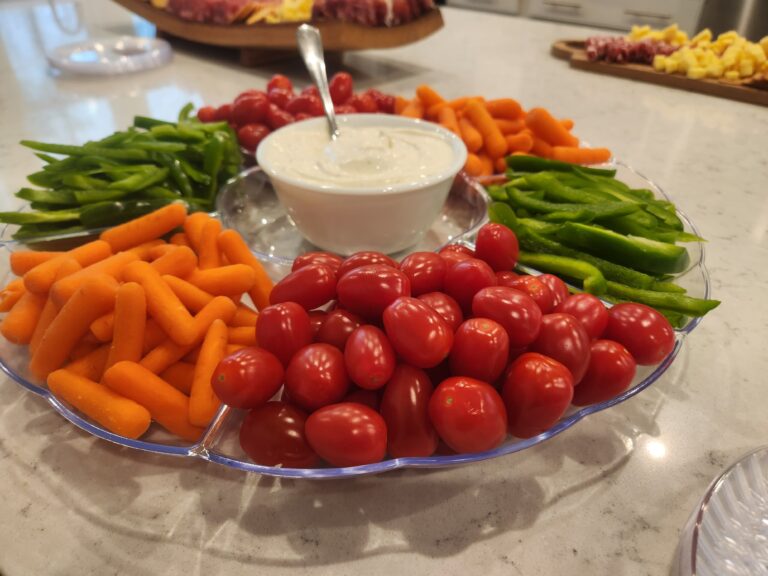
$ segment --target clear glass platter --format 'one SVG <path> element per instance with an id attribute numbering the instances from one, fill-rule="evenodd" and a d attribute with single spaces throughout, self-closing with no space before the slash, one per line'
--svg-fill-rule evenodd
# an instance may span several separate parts
<path id="1" fill-rule="evenodd" d="M 22 386 L 45 400 L 68 421 L 94 436 L 128 447 L 155 453 L 197 458 L 245 471 L 272 476 L 299 478 L 335 478 L 379 473 L 400 468 L 431 468 L 461 465 L 512 454 L 551 439 L 589 415 L 607 409 L 636 395 L 658 380 L 675 360 L 687 336 L 697 327 L 702 318 L 695 318 L 676 332 L 676 343 L 671 353 L 657 366 L 639 368 L 631 387 L 620 395 L 604 402 L 580 408 L 572 407 L 553 427 L 539 435 L 528 439 L 507 438 L 503 444 L 493 450 L 469 454 L 441 454 L 428 457 L 387 459 L 373 464 L 344 468 L 295 469 L 264 466 L 250 462 L 238 444 L 238 430 L 245 412 L 224 407 L 218 413 L 198 443 L 190 445 L 172 437 L 154 424 L 141 440 L 133 440 L 113 434 L 74 411 L 70 406 L 53 396 L 45 386 L 32 380 L 27 371 L 28 355 L 25 349 L 0 339 L 0 369 Z M 312 248 L 292 228 L 292 223 L 270 196 L 270 190 L 256 169 L 249 169 L 223 189 L 218 205 L 219 215 L 225 225 L 240 230 L 256 254 L 265 261 L 275 279 L 288 272 L 293 257 Z M 468 178 L 458 177 L 442 214 L 414 250 L 434 250 L 451 241 L 471 245 L 478 228 L 486 221 L 487 198 L 481 187 Z M 690 268 L 676 278 L 676 282 L 685 287 L 692 297 L 710 298 L 710 280 L 704 261 L 704 250 L 701 244 L 687 244 L 691 258 Z M 669 198 L 659 187 L 627 166 L 616 163 L 617 177 L 631 186 L 652 189 L 657 196 Z M 9 253 L 26 247 L 17 241 L 0 242 L 0 281 L 4 286 L 12 277 L 9 265 Z M 687 231 L 700 235 L 695 226 L 684 214 L 679 213 Z"/>

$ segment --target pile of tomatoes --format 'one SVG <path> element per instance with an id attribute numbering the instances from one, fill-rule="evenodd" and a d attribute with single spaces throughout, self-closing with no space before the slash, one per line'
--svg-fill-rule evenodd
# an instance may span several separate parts
<path id="1" fill-rule="evenodd" d="M 518 256 L 518 242 L 512 230 L 492 222 L 478 232 L 475 251 L 461 245 L 449 245 L 438 253 L 416 252 L 398 262 L 379 252 L 361 252 L 343 259 L 330 253 L 312 252 L 296 258 L 291 273 L 273 288 L 269 305 L 260 314 L 256 328 L 259 348 L 247 348 L 223 360 L 213 375 L 213 389 L 226 404 L 249 410 L 241 427 L 240 442 L 245 452 L 258 464 L 289 467 L 315 467 L 323 461 L 334 466 L 356 466 L 391 458 L 486 451 L 500 445 L 509 434 L 522 439 L 538 435 L 557 423 L 571 404 L 581 406 L 607 400 L 626 390 L 634 378 L 637 364 L 657 364 L 674 348 L 674 332 L 668 321 L 654 309 L 638 304 L 619 304 L 609 308 L 591 294 L 570 294 L 565 284 L 554 275 L 519 276 L 512 271 Z"/>
<path id="2" fill-rule="evenodd" d="M 296 94 L 291 80 L 283 75 L 277 74 L 270 79 L 265 90 L 247 90 L 238 95 L 233 102 L 216 107 L 206 106 L 198 109 L 198 119 L 203 122 L 213 122 L 224 121 L 229 122 L 237 134 L 240 145 L 252 153 L 264 137 L 274 130 L 291 123 L 309 118 L 323 115 L 323 106 L 316 86 L 310 86 Z M 347 72 L 339 72 L 332 77 L 329 83 L 330 92 L 337 114 L 362 113 L 394 113 L 395 100 L 394 96 L 385 94 L 373 88 L 355 94 L 352 77 Z"/>

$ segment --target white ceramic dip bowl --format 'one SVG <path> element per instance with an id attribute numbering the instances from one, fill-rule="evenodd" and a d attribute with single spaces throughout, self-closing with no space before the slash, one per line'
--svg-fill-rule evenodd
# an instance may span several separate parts
<path id="1" fill-rule="evenodd" d="M 467 152 L 464 144 L 456 135 L 436 124 L 399 116 L 379 114 L 353 114 L 338 117 L 341 138 L 329 148 L 326 118 L 320 117 L 291 124 L 274 132 L 262 141 L 256 153 L 257 162 L 271 180 L 279 200 L 306 239 L 322 249 L 345 255 L 364 250 L 394 253 L 416 244 L 441 211 L 454 178 L 466 161 Z M 379 139 L 372 145 L 339 146 L 351 131 L 357 131 L 355 136 L 375 134 L 389 145 L 382 147 Z M 413 159 L 406 153 L 415 150 Z"/>

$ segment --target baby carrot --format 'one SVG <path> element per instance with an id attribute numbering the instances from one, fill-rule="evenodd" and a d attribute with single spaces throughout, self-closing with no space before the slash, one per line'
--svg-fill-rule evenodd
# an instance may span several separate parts
<path id="1" fill-rule="evenodd" d="M 273 283 L 260 262 L 252 253 L 240 235 L 233 230 L 225 230 L 219 236 L 218 242 L 221 251 L 230 264 L 244 264 L 252 268 L 256 275 L 255 284 L 248 292 L 254 304 L 259 310 L 269 305 L 269 296 Z M 198 287 L 210 292 L 203 285 Z"/>
<path id="2" fill-rule="evenodd" d="M 150 412 L 138 403 L 118 393 L 103 385 L 65 369 L 61 369 L 51 373 L 47 381 L 49 389 L 58 397 L 66 401 L 111 432 L 121 436 L 135 439 L 144 434 L 151 424 Z"/>
<path id="3" fill-rule="evenodd" d="M 0 333 L 9 341 L 16 344 L 28 344 L 31 340 L 47 300 L 47 296 L 26 291 L 20 298 L 0 324 Z"/>
<path id="4" fill-rule="evenodd" d="M 49 294 L 29 343 L 29 348 L 30 354 L 34 353 L 48 327 L 58 313 L 59 309 L 50 294 Z M 72 258 L 67 258 L 58 269 L 56 281 L 58 282 L 65 277 L 78 272 L 81 268 L 77 261 Z"/>
<path id="5" fill-rule="evenodd" d="M 401 96 L 395 96 L 395 101 L 394 110 L 395 114 L 400 115 L 409 103 L 409 100 Z"/>
<path id="6" fill-rule="evenodd" d="M 425 118 L 433 121 L 437 121 L 440 110 L 449 105 L 445 102 L 440 102 L 431 106 L 430 106 L 425 109 Z"/>
<path id="7" fill-rule="evenodd" d="M 250 327 L 247 326 L 243 327 L 228 327 L 228 343 L 239 344 L 249 346 L 256 346 L 257 344 L 255 327 Z"/>
<path id="8" fill-rule="evenodd" d="M 143 345 L 146 323 L 146 298 L 144 290 L 141 285 L 133 282 L 127 282 L 119 287 L 116 294 L 114 317 L 114 333 L 107 364 L 107 368 L 123 360 L 137 362 L 142 358 Z"/>
<path id="9" fill-rule="evenodd" d="M 495 160 L 494 163 L 494 174 L 501 174 L 506 172 L 507 166 L 505 158 L 502 157 Z"/>
<path id="10" fill-rule="evenodd" d="M 134 252 L 126 251 L 108 257 L 89 266 L 83 268 L 77 272 L 55 282 L 51 287 L 50 294 L 57 306 L 61 307 L 83 284 L 89 278 L 98 274 L 105 274 L 114 277 L 119 280 L 125 267 L 130 263 L 138 260 L 138 256 Z"/>
<path id="11" fill-rule="evenodd" d="M 486 154 L 481 154 L 477 157 L 479 157 L 481 164 L 481 176 L 486 176 L 490 175 L 494 173 L 494 161 L 491 157 Z"/>
<path id="12" fill-rule="evenodd" d="M 183 225 L 187 214 L 186 207 L 178 202 L 163 207 L 150 213 L 102 232 L 100 238 L 108 243 L 114 252 L 121 251 L 161 237 L 174 229 Z"/>
<path id="13" fill-rule="evenodd" d="M 58 256 L 44 262 L 27 272 L 24 276 L 24 283 L 27 290 L 41 294 L 47 294 L 55 280 L 58 269 L 66 257 L 74 258 L 84 268 L 108 257 L 112 254 L 109 244 L 101 240 L 96 240 L 62 253 Z"/>
<path id="14" fill-rule="evenodd" d="M 253 289 L 256 284 L 256 273 L 253 268 L 245 264 L 234 264 L 213 269 L 203 270 L 196 269 L 187 279 L 190 283 L 205 291 L 215 295 L 223 295 L 234 296 Z"/>
<path id="15" fill-rule="evenodd" d="M 434 89 L 424 83 L 416 88 L 416 95 L 422 103 L 425 108 L 428 108 L 435 105 L 440 104 L 445 102 L 444 98 L 437 93 Z"/>
<path id="16" fill-rule="evenodd" d="M 605 148 L 577 148 L 556 146 L 552 148 L 552 158 L 559 161 L 583 164 L 597 164 L 607 162 L 611 157 L 611 151 Z"/>
<path id="17" fill-rule="evenodd" d="M 185 232 L 180 232 L 172 235 L 169 240 L 169 244 L 191 247 L 190 243 Z"/>
<path id="18" fill-rule="evenodd" d="M 517 134 L 522 131 L 526 127 L 524 119 L 519 119 L 511 120 L 495 118 L 494 120 L 502 134 L 503 135 Z"/>
<path id="19" fill-rule="evenodd" d="M 470 153 L 477 153 L 483 146 L 483 138 L 481 134 L 468 119 L 462 117 L 458 119 L 458 122 L 462 139 Z"/>
<path id="20" fill-rule="evenodd" d="M 521 105 L 515 100 L 511 98 L 499 98 L 501 99 L 490 100 L 486 102 L 486 108 L 492 117 L 497 118 L 512 120 L 516 119 L 523 115 L 523 111 Z"/>
<path id="21" fill-rule="evenodd" d="M 71 362 L 64 367 L 67 371 L 74 373 L 93 381 L 98 382 L 101 380 L 105 369 L 110 347 L 107 345 L 102 345 L 88 353 Z"/>
<path id="22" fill-rule="evenodd" d="M 183 228 L 191 248 L 197 252 L 198 252 L 203 229 L 206 224 L 211 218 L 206 213 L 198 212 L 188 216 L 185 221 Z"/>
<path id="23" fill-rule="evenodd" d="M 128 251 L 134 253 L 141 260 L 147 261 L 155 259 L 150 256 L 158 246 L 164 246 L 168 243 L 161 239 L 157 239 L 155 240 L 149 241 L 129 249 Z"/>
<path id="24" fill-rule="evenodd" d="M 508 146 L 509 152 L 516 152 L 520 151 L 525 152 L 529 152 L 533 146 L 533 138 L 528 133 L 522 132 L 518 134 L 506 136 L 506 141 Z"/>
<path id="25" fill-rule="evenodd" d="M 529 110 L 526 116 L 526 126 L 531 129 L 537 137 L 545 141 L 552 146 L 578 146 L 578 139 L 571 134 L 544 108 L 534 108 Z"/>
<path id="26" fill-rule="evenodd" d="M 464 169 L 470 176 L 480 176 L 482 172 L 483 165 L 479 157 L 475 154 L 470 152 L 467 156 L 467 159 L 465 164 Z"/>
<path id="27" fill-rule="evenodd" d="M 90 327 L 90 331 L 98 341 L 102 342 L 109 342 L 113 339 L 114 321 L 114 313 L 110 312 L 98 318 L 91 323 Z"/>
<path id="28" fill-rule="evenodd" d="M 249 307 L 243 304 L 239 304 L 233 317 L 229 325 L 236 327 L 251 326 L 255 326 L 258 318 L 258 313 L 253 310 Z"/>
<path id="29" fill-rule="evenodd" d="M 214 295 L 207 293 L 196 286 L 180 278 L 169 275 L 163 275 L 162 278 L 174 292 L 179 299 L 191 313 L 195 314 L 198 312 L 214 298 Z"/>
<path id="30" fill-rule="evenodd" d="M 423 119 L 425 111 L 424 106 L 420 99 L 416 98 L 411 100 L 400 113 L 401 116 L 409 117 L 419 119 Z"/>
<path id="31" fill-rule="evenodd" d="M 186 440 L 194 442 L 199 439 L 204 430 L 190 424 L 188 420 L 189 402 L 188 397 L 139 364 L 127 361 L 116 363 L 105 372 L 103 379 L 104 384 L 114 391 L 132 400 L 145 407 L 155 421 L 168 430 Z"/>
<path id="32" fill-rule="evenodd" d="M 209 219 L 203 228 L 197 252 L 199 256 L 199 268 L 204 269 L 216 268 L 221 265 L 221 261 L 218 243 L 218 237 L 222 229 L 221 223 L 215 219 Z"/>
<path id="33" fill-rule="evenodd" d="M 69 355 L 68 360 L 69 362 L 76 361 L 90 354 L 100 347 L 100 343 L 89 339 L 86 336 L 76 344 Z"/>
<path id="34" fill-rule="evenodd" d="M 188 396 L 192 388 L 192 384 L 194 377 L 195 369 L 195 365 L 190 363 L 180 361 L 170 366 L 160 374 L 161 379 L 170 384 L 175 388 Z"/>
<path id="35" fill-rule="evenodd" d="M 569 131 L 574 127 L 574 121 L 571 119 L 562 119 L 559 121 L 564 128 Z"/>
<path id="36" fill-rule="evenodd" d="M 204 427 L 208 425 L 222 404 L 214 392 L 211 383 L 212 376 L 218 364 L 224 356 L 227 344 L 227 326 L 220 320 L 215 320 L 208 331 L 202 344 L 198 360 L 196 364 L 189 402 L 189 421 L 194 425 Z"/>
<path id="37" fill-rule="evenodd" d="M 146 292 L 147 306 L 150 314 L 165 332 L 180 345 L 190 344 L 195 339 L 194 324 L 193 319 L 185 307 L 170 288 L 162 279 L 160 275 L 153 266 L 145 262 L 134 262 L 125 268 L 124 273 L 125 280 L 140 283 Z M 178 250 L 189 250 L 183 247 Z"/>
<path id="38" fill-rule="evenodd" d="M 161 275 L 170 275 L 182 277 L 186 277 L 193 272 L 199 260 L 191 248 L 184 246 L 171 246 L 171 250 L 151 263 L 156 272 Z"/>
<path id="39" fill-rule="evenodd" d="M 201 346 L 196 346 L 198 347 L 193 348 L 189 353 L 184 356 L 182 360 L 189 363 L 196 365 L 199 359 L 200 349 L 201 351 Z"/>
<path id="40" fill-rule="evenodd" d="M 438 123 L 460 137 L 461 137 L 461 132 L 458 124 L 458 120 L 454 109 L 447 106 L 443 106 L 438 113 L 437 117 Z"/>
<path id="41" fill-rule="evenodd" d="M 145 332 L 143 342 L 142 353 L 146 354 L 166 340 L 168 337 L 162 329 L 153 319 L 149 318 L 146 323 Z"/>
<path id="42" fill-rule="evenodd" d="M 481 134 L 483 138 L 484 148 L 487 154 L 493 159 L 504 156 L 507 152 L 507 145 L 501 132 L 485 106 L 481 103 L 474 101 L 468 104 L 466 110 L 466 114 L 468 118 L 474 126 Z"/>
<path id="43" fill-rule="evenodd" d="M 194 342 L 188 345 L 179 345 L 170 338 L 164 341 L 147 353 L 141 361 L 141 365 L 155 373 L 159 373 L 186 356 L 201 342 L 213 321 L 220 318 L 227 325 L 234 315 L 236 308 L 235 304 L 227 297 L 216 297 L 197 314 L 194 318 L 195 331 L 196 337 Z"/>
<path id="44" fill-rule="evenodd" d="M 547 142 L 542 139 L 538 137 L 534 136 L 533 139 L 533 143 L 529 153 L 532 155 L 545 158 L 552 158 L 552 147 Z"/>
<path id="45" fill-rule="evenodd" d="M 9 283 L 0 293 L 0 313 L 9 312 L 18 301 L 26 292 L 22 278 L 18 278 Z"/>
<path id="46" fill-rule="evenodd" d="M 166 243 L 153 246 L 148 250 L 148 260 L 152 262 L 158 259 L 175 250 L 176 246 L 169 243 Z"/>
<path id="47" fill-rule="evenodd" d="M 105 275 L 95 275 L 86 280 L 79 290 L 69 299 L 48 327 L 30 361 L 30 372 L 36 377 L 43 380 L 53 371 L 62 366 L 77 343 L 87 334 L 91 324 L 94 320 L 114 308 L 117 283 L 113 277 Z"/>
<path id="48" fill-rule="evenodd" d="M 36 266 L 61 254 L 58 252 L 38 251 L 30 250 L 21 250 L 10 253 L 10 264 L 12 272 L 18 276 L 22 276 L 27 272 Z"/>

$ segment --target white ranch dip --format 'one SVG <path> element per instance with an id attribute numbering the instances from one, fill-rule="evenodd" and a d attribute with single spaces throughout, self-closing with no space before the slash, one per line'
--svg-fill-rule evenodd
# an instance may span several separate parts
<path id="1" fill-rule="evenodd" d="M 270 138 L 270 146 L 265 152 L 264 159 L 279 176 L 307 181 L 316 185 L 345 189 L 362 188 L 374 188 L 379 189 L 403 184 L 416 183 L 447 171 L 454 160 L 454 153 L 450 145 L 443 137 L 425 130 L 391 127 L 367 127 L 346 125 L 341 128 L 341 136 L 331 143 L 325 123 L 317 123 L 312 129 L 277 131 Z"/>

